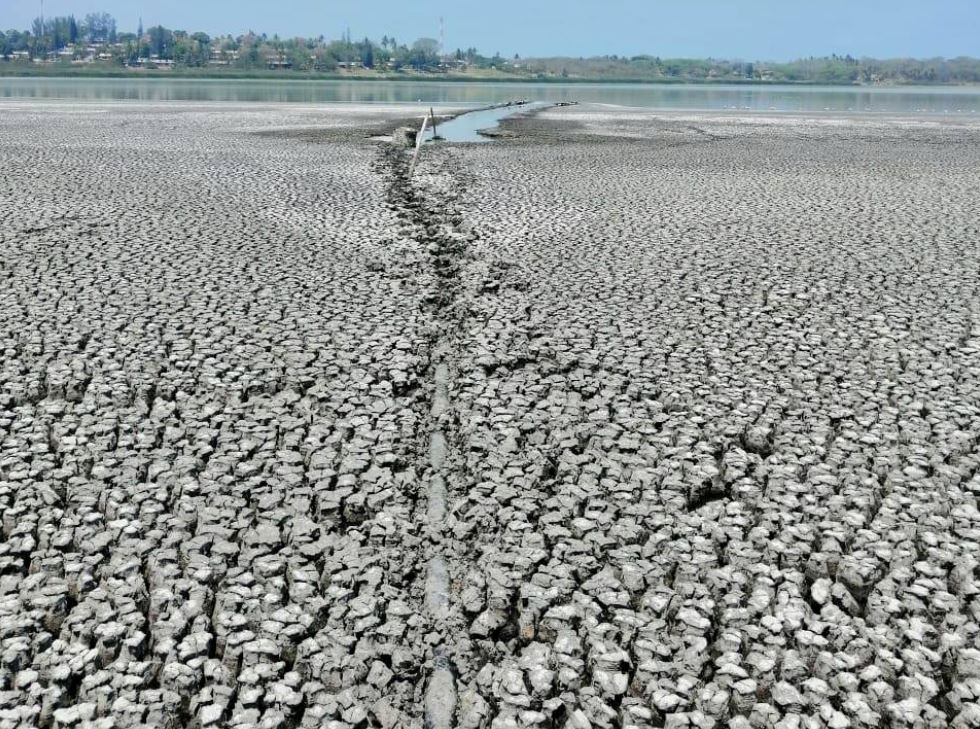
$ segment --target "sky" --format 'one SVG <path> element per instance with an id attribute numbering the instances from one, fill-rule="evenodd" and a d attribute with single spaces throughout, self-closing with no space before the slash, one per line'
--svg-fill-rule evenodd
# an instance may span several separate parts
<path id="1" fill-rule="evenodd" d="M 980 56 L 980 0 L 506 0 L 454 2 L 447 0 L 144 0 L 43 0 L 45 16 L 107 11 L 116 17 L 121 30 L 134 30 L 141 15 L 145 26 L 160 24 L 172 29 L 236 35 L 251 30 L 270 34 L 339 37 L 349 28 L 354 38 L 392 36 L 405 43 L 423 36 L 439 38 L 440 17 L 444 17 L 446 49 L 477 47 L 482 53 L 524 56 L 654 55 L 665 57 L 708 57 L 750 60 L 780 60 L 832 54 L 881 57 Z M 40 11 L 42 0 L 0 0 L 0 28 L 27 28 Z"/>

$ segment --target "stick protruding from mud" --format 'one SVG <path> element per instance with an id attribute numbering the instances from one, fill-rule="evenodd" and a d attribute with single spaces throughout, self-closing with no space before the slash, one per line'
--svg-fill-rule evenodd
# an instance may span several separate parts
<path id="1" fill-rule="evenodd" d="M 416 146 L 412 162 L 409 171 L 409 177 L 413 177 L 422 145 L 424 141 L 425 132 L 429 121 L 429 116 L 425 116 L 423 120 L 421 128 L 416 138 Z"/>

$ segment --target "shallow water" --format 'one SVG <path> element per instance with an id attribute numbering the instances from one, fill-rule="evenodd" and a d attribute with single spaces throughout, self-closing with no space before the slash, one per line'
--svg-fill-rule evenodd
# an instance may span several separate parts
<path id="1" fill-rule="evenodd" d="M 851 112 L 935 114 L 980 114 L 980 87 L 900 87 L 888 88 L 793 86 L 522 83 L 348 81 L 260 80 L 216 80 L 169 78 L 77 79 L 54 78 L 0 78 L 0 98 L 33 98 L 114 101 L 200 101 L 322 103 L 349 102 L 420 102 L 434 104 L 490 104 L 522 99 L 557 102 L 576 101 L 661 109 L 713 111 L 741 110 L 796 112 Z"/>
<path id="2" fill-rule="evenodd" d="M 527 105 L 499 107 L 474 111 L 460 115 L 449 121 L 437 125 L 436 131 L 442 140 L 452 142 L 479 143 L 488 142 L 492 139 L 478 133 L 482 130 L 496 129 L 502 120 L 523 112 L 546 106 L 542 103 L 533 103 Z M 427 140 L 430 141 L 435 137 L 431 128 L 427 133 Z"/>

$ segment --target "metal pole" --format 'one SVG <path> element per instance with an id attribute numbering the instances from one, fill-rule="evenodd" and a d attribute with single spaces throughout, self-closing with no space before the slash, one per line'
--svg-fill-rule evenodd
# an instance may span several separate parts
<path id="1" fill-rule="evenodd" d="M 434 137 L 438 136 L 438 134 L 436 122 L 433 109 L 430 106 L 430 118 L 432 122 L 433 134 Z"/>

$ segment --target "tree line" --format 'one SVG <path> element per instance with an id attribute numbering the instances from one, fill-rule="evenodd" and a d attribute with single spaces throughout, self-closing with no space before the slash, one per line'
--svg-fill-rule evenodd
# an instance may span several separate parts
<path id="1" fill-rule="evenodd" d="M 116 20 L 108 13 L 91 13 L 78 20 L 73 16 L 57 17 L 45 19 L 37 18 L 33 21 L 31 29 L 22 31 L 14 30 L 0 31 L 0 56 L 7 56 L 18 51 L 27 52 L 31 57 L 79 43 L 102 43 L 115 42 L 117 35 Z"/>
<path id="2" fill-rule="evenodd" d="M 81 21 L 72 16 L 36 19 L 29 30 L 0 31 L 0 60 L 78 60 L 91 58 L 94 51 L 100 52 L 94 59 L 118 65 L 134 65 L 141 62 L 164 62 L 183 67 L 222 65 L 244 70 L 258 69 L 271 66 L 306 71 L 330 71 L 340 67 L 432 69 L 445 63 L 437 40 L 422 37 L 409 44 L 401 43 L 394 37 L 384 36 L 379 43 L 368 39 L 352 40 L 348 33 L 342 39 L 328 40 L 324 36 L 284 38 L 251 32 L 237 36 L 228 35 L 212 37 L 205 33 L 170 29 L 160 25 L 138 29 L 135 33 L 118 31 L 116 21 L 106 13 L 87 14 Z M 448 60 L 465 59 L 470 63 L 491 63 L 492 59 L 485 59 L 474 49 L 456 51 Z"/>
<path id="3" fill-rule="evenodd" d="M 784 62 L 752 62 L 712 59 L 669 59 L 646 55 L 629 57 L 610 56 L 578 59 L 562 58 L 528 59 L 523 70 L 532 75 L 610 79 L 720 81 L 756 81 L 827 84 L 939 83 L 980 84 L 980 59 L 966 57 L 922 59 L 880 59 L 833 55 L 826 57 L 813 57 Z"/>
<path id="4" fill-rule="evenodd" d="M 485 69 L 519 77 L 615 80 L 682 81 L 753 81 L 843 84 L 916 83 L 980 83 L 980 60 L 974 58 L 896 59 L 885 60 L 836 55 L 785 62 L 752 62 L 712 59 L 672 59 L 646 55 L 627 57 L 558 58 L 504 59 L 499 53 L 487 57 L 474 48 L 442 54 L 438 41 L 425 37 L 406 44 L 387 34 L 378 42 L 370 39 L 352 40 L 349 33 L 330 41 L 323 36 L 286 38 L 253 33 L 212 37 L 205 33 L 169 29 L 160 25 L 120 33 L 115 19 L 107 13 L 90 13 L 79 20 L 72 16 L 36 19 L 29 30 L 0 32 L 0 60 L 28 62 L 39 60 L 68 62 L 82 60 L 118 66 L 157 65 L 191 68 L 219 66 L 242 70 L 271 69 L 327 72 L 350 67 L 388 71 L 414 69 L 419 71 Z"/>

